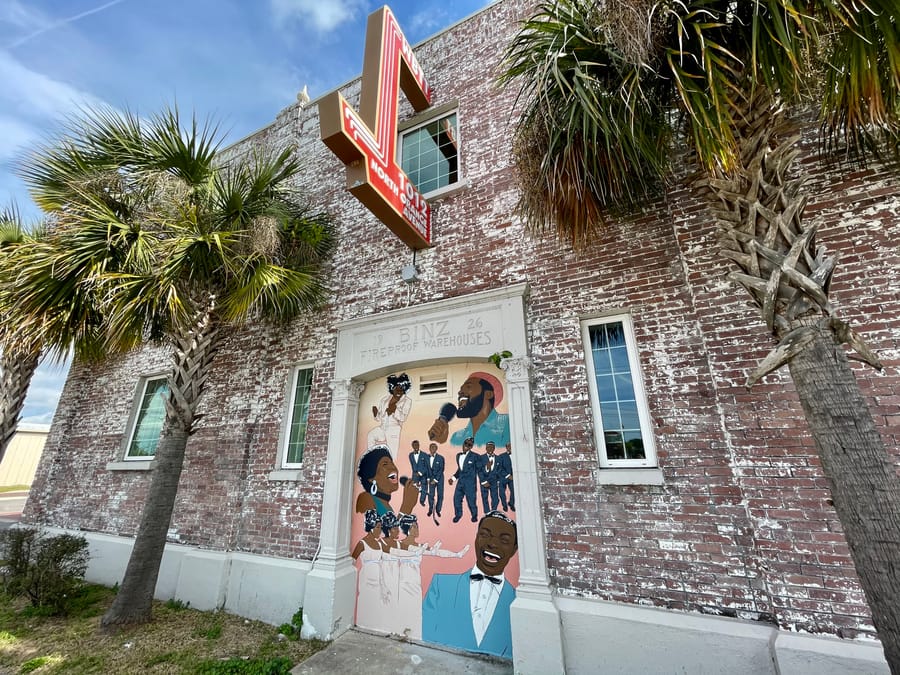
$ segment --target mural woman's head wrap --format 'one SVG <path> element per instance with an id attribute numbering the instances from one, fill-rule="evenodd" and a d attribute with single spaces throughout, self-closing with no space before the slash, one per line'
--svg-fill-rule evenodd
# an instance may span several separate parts
<path id="1" fill-rule="evenodd" d="M 408 535 L 410 529 L 412 525 L 417 524 L 417 517 L 413 514 L 401 514 L 399 521 L 399 526 L 401 530 L 404 535 Z"/>
<path id="2" fill-rule="evenodd" d="M 375 509 L 370 509 L 365 511 L 364 516 L 364 528 L 367 534 L 374 529 L 380 524 L 380 520 Z"/>
<path id="3" fill-rule="evenodd" d="M 393 393 L 393 389 L 398 385 L 404 389 L 404 393 L 409 391 L 412 386 L 409 376 L 405 373 L 401 373 L 400 375 L 389 375 L 387 378 L 387 387 L 388 393 Z"/>
<path id="4" fill-rule="evenodd" d="M 400 520 L 394 512 L 387 512 L 381 516 L 381 526 L 383 534 L 385 537 L 389 536 L 390 530 L 399 526 Z"/>

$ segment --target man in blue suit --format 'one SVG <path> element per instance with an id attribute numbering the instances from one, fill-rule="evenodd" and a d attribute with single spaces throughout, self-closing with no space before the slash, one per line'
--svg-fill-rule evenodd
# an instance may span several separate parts
<path id="1" fill-rule="evenodd" d="M 485 513 L 497 509 L 498 501 L 498 495 L 501 476 L 499 472 L 499 459 L 495 452 L 495 444 L 491 441 L 485 444 L 486 455 L 482 457 L 482 460 L 479 472 L 479 482 L 483 505 Z M 503 505 L 506 511 L 505 494 Z"/>
<path id="2" fill-rule="evenodd" d="M 481 519 L 475 539 L 476 563 L 474 568 L 461 574 L 434 574 L 423 602 L 422 629 L 423 640 L 459 649 L 480 652 L 506 658 L 512 658 L 510 606 L 515 598 L 515 589 L 503 576 L 504 569 L 517 550 L 516 524 L 500 512 L 492 511 Z"/>
<path id="3" fill-rule="evenodd" d="M 418 440 L 413 440 L 411 444 L 412 450 L 408 456 L 411 468 L 411 480 L 419 487 L 420 499 L 420 504 L 424 505 L 426 494 L 426 486 L 425 469 L 424 464 L 426 457 L 425 453 L 420 450 L 420 445 Z"/>
<path id="4" fill-rule="evenodd" d="M 437 453 L 438 447 L 437 443 L 432 442 L 429 446 L 429 454 L 425 459 L 428 506 L 428 516 L 431 516 L 433 512 L 440 518 L 443 504 L 444 494 L 444 479 L 445 461 L 443 456 Z"/>
<path id="5" fill-rule="evenodd" d="M 473 450 L 474 438 L 470 437 L 463 442 L 462 451 L 456 454 L 456 471 L 448 481 L 451 486 L 456 482 L 453 500 L 454 504 L 454 524 L 462 518 L 462 503 L 465 496 L 470 512 L 472 522 L 478 522 L 478 512 L 476 498 L 476 486 L 478 482 L 478 475 L 481 464 L 481 456 Z"/>
<path id="6" fill-rule="evenodd" d="M 497 455 L 497 472 L 499 479 L 499 498 L 505 513 L 509 508 L 515 511 L 514 485 L 512 473 L 511 450 L 510 444 L 506 445 L 507 452 L 503 454 Z M 507 489 L 509 496 L 507 500 Z M 493 507 L 496 508 L 496 502 Z"/>

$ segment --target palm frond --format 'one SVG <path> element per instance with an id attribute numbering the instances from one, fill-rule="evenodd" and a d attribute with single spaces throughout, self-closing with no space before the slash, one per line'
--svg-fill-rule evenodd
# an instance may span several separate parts
<path id="1" fill-rule="evenodd" d="M 283 322 L 288 321 L 302 313 L 318 308 L 327 293 L 316 267 L 305 268 L 301 267 L 289 268 L 273 264 L 261 258 L 246 262 L 243 276 L 233 278 L 221 301 L 221 310 L 225 321 L 241 322 L 253 316 Z"/>
<path id="2" fill-rule="evenodd" d="M 539 5 L 538 12 L 524 24 L 505 55 L 505 70 L 500 82 L 520 81 L 519 99 L 526 105 L 515 135 L 514 148 L 521 191 L 519 212 L 536 231 L 554 231 L 576 244 L 584 243 L 602 223 L 602 213 L 630 208 L 656 193 L 665 172 L 669 134 L 662 108 L 656 101 L 652 82 L 654 75 L 646 64 L 630 62 L 611 42 L 602 24 L 599 6 L 585 0 L 562 0 Z"/>
<path id="3" fill-rule="evenodd" d="M 826 57 L 825 84 L 822 101 L 822 131 L 826 151 L 833 154 L 843 147 L 848 153 L 858 155 L 877 154 L 886 147 L 896 152 L 900 149 L 900 31 L 896 3 L 889 0 L 869 0 L 859 6 L 844 8 L 838 3 L 830 8 L 834 38 L 829 42 L 830 49 Z"/>

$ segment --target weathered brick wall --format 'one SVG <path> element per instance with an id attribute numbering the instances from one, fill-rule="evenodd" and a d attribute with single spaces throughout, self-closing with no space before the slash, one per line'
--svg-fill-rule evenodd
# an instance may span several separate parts
<path id="1" fill-rule="evenodd" d="M 612 224 L 587 251 L 576 254 L 564 245 L 528 238 L 513 212 L 516 196 L 508 143 L 515 90 L 499 90 L 493 81 L 497 60 L 526 4 L 512 0 L 492 6 L 416 50 L 435 92 L 434 105 L 458 100 L 463 175 L 469 185 L 434 204 L 434 247 L 416 255 L 421 281 L 410 289 L 399 279 L 400 266 L 412 262 L 412 253 L 344 190 L 344 168 L 319 140 L 317 107 L 289 108 L 246 144 L 296 145 L 305 165 L 299 184 L 337 218 L 342 240 L 330 274 L 332 303 L 315 314 L 277 330 L 259 326 L 236 330 L 223 344 L 202 405 L 203 418 L 191 440 L 172 526 L 172 540 L 214 548 L 310 559 L 318 543 L 337 321 L 525 281 L 532 287 L 527 307 L 541 486 L 552 581 L 561 593 L 777 621 L 787 627 L 853 636 L 873 629 L 797 398 L 786 372 L 779 372 L 747 392 L 745 377 L 773 345 L 743 292 L 725 279 L 727 268 L 715 252 L 713 227 L 690 190 L 679 184 L 640 215 Z M 881 167 L 851 172 L 810 160 L 809 216 L 821 224 L 820 239 L 843 260 L 833 284 L 840 313 L 866 335 L 887 366 L 880 376 L 860 367 L 859 378 L 889 447 L 896 453 L 900 434 L 900 280 L 900 183 Z M 136 379 L 166 363 L 163 350 L 121 357 L 103 367 L 74 366 L 58 410 L 26 518 L 54 525 L 130 535 L 135 531 L 150 473 L 105 471 L 121 444 Z M 579 322 L 612 310 L 632 313 L 664 486 L 618 486 L 600 485 Z M 302 481 L 272 482 L 267 475 L 275 468 L 291 365 L 316 364 Z M 358 96 L 358 81 L 343 92 L 352 103 Z"/>

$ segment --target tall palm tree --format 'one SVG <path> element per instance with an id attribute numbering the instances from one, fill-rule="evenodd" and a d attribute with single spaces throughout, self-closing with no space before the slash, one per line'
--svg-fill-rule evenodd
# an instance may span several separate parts
<path id="1" fill-rule="evenodd" d="M 46 277 L 68 280 L 69 294 L 89 293 L 101 299 L 104 339 L 119 342 L 161 341 L 172 347 L 165 416 L 149 490 L 130 559 L 117 598 L 100 623 L 105 627 L 148 621 L 188 440 L 197 423 L 197 409 L 224 331 L 250 320 L 268 319 L 283 322 L 319 306 L 327 294 L 323 279 L 335 232 L 327 214 L 314 212 L 289 186 L 301 167 L 291 150 L 275 152 L 259 147 L 242 156 L 223 157 L 216 126 L 193 121 L 184 129 L 177 110 L 168 110 L 145 121 L 130 113 L 91 109 L 73 122 L 65 135 L 31 155 L 21 171 L 37 204 L 54 218 L 48 244 L 52 251 L 20 261 L 20 311 L 40 316 L 55 308 L 59 298 L 47 292 Z"/>
<path id="2" fill-rule="evenodd" d="M 126 351 L 136 344 L 132 336 L 103 336 L 100 331 L 103 321 L 100 298 L 93 292 L 72 292 L 72 279 L 46 269 L 40 277 L 27 277 L 28 270 L 33 269 L 34 261 L 50 260 L 55 252 L 49 241 L 50 223 L 46 222 L 30 227 L 24 227 L 17 210 L 13 207 L 0 211 L 0 352 L 0 460 L 15 430 L 31 380 L 41 359 L 61 362 L 73 356 L 82 360 L 96 362 L 117 351 Z M 45 303 L 39 312 L 30 311 L 23 297 L 24 283 L 39 284 Z"/>
<path id="3" fill-rule="evenodd" d="M 31 380 L 39 363 L 41 352 L 41 341 L 23 327 L 7 320 L 15 309 L 12 298 L 0 294 L 0 376 L 0 462 L 15 433 Z M 30 236 L 21 223 L 21 219 L 15 208 L 6 208 L 0 212 L 0 275 L 7 275 L 13 267 L 8 264 L 16 247 L 28 241 Z"/>
<path id="4" fill-rule="evenodd" d="M 860 359 L 879 369 L 881 365 L 859 336 L 837 316 L 827 294 L 836 263 L 816 242 L 816 225 L 802 220 L 806 199 L 796 165 L 800 127 L 785 111 L 818 104 L 825 151 L 858 160 L 897 147 L 900 136 L 900 27 L 897 0 L 841 0 L 738 2 L 707 0 L 558 0 L 540 4 L 535 15 L 525 22 L 508 49 L 501 81 L 518 81 L 522 108 L 513 147 L 521 188 L 519 211 L 534 232 L 555 234 L 577 246 L 586 243 L 610 216 L 629 210 L 664 189 L 675 141 L 689 143 L 700 178 L 695 187 L 709 202 L 719 233 L 721 253 L 737 267 L 730 277 L 749 292 L 777 344 L 749 379 L 748 385 L 787 363 L 815 442 L 849 546 L 892 672 L 900 670 L 900 481 L 851 370 L 843 343 L 853 348 Z"/>

